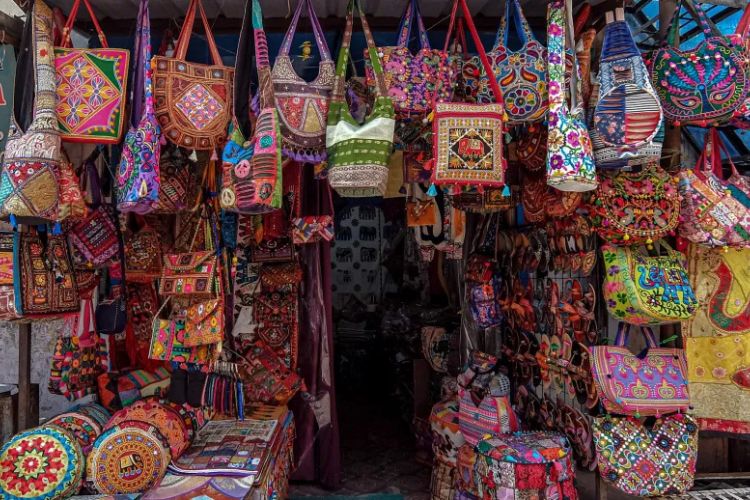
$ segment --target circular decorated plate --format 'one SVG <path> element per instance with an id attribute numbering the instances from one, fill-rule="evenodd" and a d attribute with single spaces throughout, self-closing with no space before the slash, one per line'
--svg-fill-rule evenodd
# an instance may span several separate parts
<path id="1" fill-rule="evenodd" d="M 18 434 L 5 444 L 0 452 L 0 498 L 7 500 L 15 499 L 36 500 L 54 500 L 66 498 L 77 493 L 82 481 L 84 466 L 83 452 L 76 438 L 65 429 L 52 425 L 29 430 Z"/>
<path id="2" fill-rule="evenodd" d="M 104 432 L 96 441 L 87 461 L 87 479 L 101 494 L 124 494 L 141 493 L 151 488 L 163 478 L 171 459 L 168 444 L 157 428 L 144 422 L 132 421 L 124 421 Z"/>
<path id="3" fill-rule="evenodd" d="M 147 422 L 154 425 L 169 444 L 172 457 L 177 458 L 189 447 L 190 441 L 188 429 L 182 417 L 174 410 L 162 404 L 155 398 L 145 398 L 137 401 L 131 405 L 115 413 L 105 427 L 107 429 L 126 421 L 130 420 Z"/>
<path id="4" fill-rule="evenodd" d="M 84 454 L 88 454 L 96 438 L 101 434 L 102 430 L 101 426 L 95 418 L 86 415 L 82 413 L 63 413 L 51 419 L 46 425 L 55 425 L 64 428 L 74 435 L 80 444 Z"/>

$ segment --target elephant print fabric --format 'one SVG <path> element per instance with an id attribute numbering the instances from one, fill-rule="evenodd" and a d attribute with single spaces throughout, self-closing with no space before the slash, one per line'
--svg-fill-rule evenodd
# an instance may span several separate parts
<path id="1" fill-rule="evenodd" d="M 687 274 L 685 258 L 682 254 L 667 247 L 666 255 L 650 256 L 642 250 L 605 245 L 602 250 L 606 270 L 604 288 L 604 294 L 609 312 L 618 320 L 635 325 L 657 325 L 691 319 L 697 311 L 698 302 Z"/>

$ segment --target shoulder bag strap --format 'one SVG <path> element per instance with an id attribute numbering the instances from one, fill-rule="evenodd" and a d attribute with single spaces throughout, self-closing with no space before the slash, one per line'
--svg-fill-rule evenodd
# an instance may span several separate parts
<path id="1" fill-rule="evenodd" d="M 502 104 L 503 102 L 502 93 L 498 84 L 496 78 L 492 77 L 494 74 L 492 67 L 487 57 L 484 47 L 478 34 L 473 20 L 471 12 L 465 0 L 456 0 L 460 4 L 468 30 L 472 38 L 486 74 L 489 76 L 488 81 L 496 102 Z"/>
<path id="2" fill-rule="evenodd" d="M 17 58 L 13 98 L 12 120 L 19 131 L 25 131 L 30 125 L 33 118 L 35 75 L 35 55 L 33 47 L 34 29 L 34 16 L 33 9 L 27 13 Z"/>
<path id="3" fill-rule="evenodd" d="M 179 60 L 185 60 L 194 25 L 196 13 L 200 15 L 204 28 L 205 34 L 212 60 L 214 65 L 223 65 L 218 49 L 216 45 L 210 25 L 208 21 L 202 4 L 202 0 L 192 0 L 182 27 L 175 51 L 175 58 Z"/>
<path id="4" fill-rule="evenodd" d="M 62 36 L 61 47 L 68 48 L 72 46 L 71 37 L 71 33 L 81 2 L 84 4 L 89 14 L 98 36 L 102 48 L 108 48 L 108 44 L 105 36 L 98 22 L 98 20 L 88 0 L 75 0 L 70 12 L 63 30 Z"/>
<path id="5" fill-rule="evenodd" d="M 321 55 L 321 61 L 330 61 L 331 57 L 324 33 L 320 25 L 311 0 L 299 0 L 294 16 L 285 35 L 279 54 L 287 56 L 290 54 L 292 41 L 297 30 L 298 23 L 303 9 L 306 6 L 317 48 Z"/>
<path id="6" fill-rule="evenodd" d="M 152 92 L 151 53 L 149 5 L 149 0 L 141 0 L 139 5 L 138 22 L 136 33 L 135 51 L 133 58 L 134 63 L 133 74 L 132 96 L 133 108 L 131 115 L 131 126 L 137 127 L 144 113 L 143 107 L 145 103 L 145 114 L 152 114 L 154 105 Z"/>
<path id="7" fill-rule="evenodd" d="M 506 7 L 505 14 L 501 21 L 501 26 L 496 37 L 495 48 L 501 43 L 500 37 L 502 32 L 502 44 L 506 47 L 508 46 L 510 30 L 510 25 L 511 19 L 515 26 L 516 32 L 521 42 L 522 47 L 530 40 L 536 39 L 535 38 L 521 7 L 517 0 L 506 0 Z"/>
<path id="8" fill-rule="evenodd" d="M 271 78 L 271 70 L 267 40 L 263 25 L 263 16 L 261 7 L 258 0 L 252 0 L 253 6 L 252 20 L 255 40 L 255 50 L 256 64 L 258 72 L 258 87 L 260 106 L 261 109 L 274 106 L 273 84 Z"/>
<path id="9" fill-rule="evenodd" d="M 454 54 L 458 53 L 456 44 L 461 44 L 461 55 L 465 58 L 469 57 L 464 26 L 464 22 L 463 17 L 457 18 L 458 2 L 454 0 L 452 8 L 449 25 L 446 35 L 443 51 Z"/>
<path id="10" fill-rule="evenodd" d="M 550 112 L 559 114 L 569 109 L 566 99 L 566 86 L 565 82 L 566 68 L 566 43 L 571 42 L 571 47 L 575 47 L 572 41 L 573 36 L 572 29 L 572 12 L 570 8 L 569 0 L 554 0 L 549 4 L 548 17 L 548 69 L 550 76 L 550 83 L 555 83 L 559 85 L 559 92 L 550 92 L 549 103 Z M 571 73 L 571 88 L 578 89 L 579 83 L 577 62 L 574 55 L 573 71 Z M 571 94 L 571 108 L 575 109 L 578 99 L 577 90 L 573 90 Z"/>
<path id="11" fill-rule="evenodd" d="M 397 45 L 401 47 L 408 47 L 411 35 L 412 24 L 416 21 L 419 34 L 420 49 L 431 49 L 430 44 L 424 24 L 419 5 L 418 0 L 410 0 L 403 14 L 398 31 L 399 35 Z"/>
<path id="12" fill-rule="evenodd" d="M 250 104 L 253 84 L 253 73 L 256 67 L 254 60 L 255 54 L 253 22 L 252 23 L 253 0 L 246 0 L 241 28 L 237 47 L 233 89 L 233 108 L 235 125 L 239 127 L 243 137 L 250 137 L 252 112 Z"/>

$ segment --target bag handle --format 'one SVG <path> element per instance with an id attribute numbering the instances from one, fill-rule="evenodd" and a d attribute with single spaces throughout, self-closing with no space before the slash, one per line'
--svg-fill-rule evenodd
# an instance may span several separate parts
<path id="1" fill-rule="evenodd" d="M 496 35 L 493 51 L 498 49 L 501 45 L 508 47 L 511 16 L 516 29 L 516 32 L 524 46 L 530 40 L 534 40 L 535 38 L 518 0 L 506 0 L 505 11 L 505 15 L 502 17 L 500 26 Z"/>
<path id="2" fill-rule="evenodd" d="M 469 57 L 466 39 L 463 17 L 457 19 L 458 2 L 454 0 L 452 7 L 450 18 L 449 26 L 447 31 L 443 50 L 446 52 L 456 53 L 456 43 L 460 44 L 462 48 L 462 53 L 465 57 Z M 453 31 L 455 25 L 455 34 Z M 452 39 L 452 35 L 455 37 Z"/>
<path id="3" fill-rule="evenodd" d="M 131 99 L 133 103 L 133 110 L 131 114 L 131 127 L 137 127 L 143 115 L 152 115 L 154 111 L 154 104 L 151 59 L 152 55 L 151 44 L 151 36 L 149 6 L 149 0 L 142 0 L 139 4 L 138 22 L 136 32 L 136 40 L 134 56 L 133 88 L 131 90 Z M 145 103 L 145 111 L 142 109 Z"/>
<path id="4" fill-rule="evenodd" d="M 579 83 L 577 62 L 575 52 L 575 44 L 572 31 L 573 22 L 572 17 L 572 8 L 570 0 L 554 0 L 549 4 L 548 13 L 548 71 L 550 75 L 554 75 L 560 88 L 559 92 L 550 92 L 549 101 L 549 109 L 551 113 L 556 114 L 564 113 L 569 109 L 575 109 L 577 105 Z M 569 108 L 566 99 L 565 69 L 566 57 L 566 43 L 570 45 L 573 51 L 573 69 L 571 73 L 571 104 Z M 550 76 L 551 84 L 554 79 Z"/>
<path id="5" fill-rule="evenodd" d="M 732 160 L 728 150 L 720 135 L 719 130 L 715 127 L 711 129 L 711 139 L 712 163 L 713 172 L 723 178 L 723 173 L 722 169 L 723 163 L 722 156 L 722 152 L 726 155 L 730 168 L 731 174 L 734 176 L 738 176 L 739 174 Z"/>
<path id="6" fill-rule="evenodd" d="M 296 32 L 298 23 L 304 6 L 307 7 L 308 16 L 310 20 L 316 44 L 321 56 L 321 61 L 331 61 L 330 51 L 311 0 L 299 0 L 294 16 L 285 36 L 279 54 L 289 56 L 293 39 Z"/>
<path id="7" fill-rule="evenodd" d="M 418 0 L 410 0 L 402 16 L 399 27 L 399 35 L 397 45 L 400 47 L 408 47 L 411 36 L 412 25 L 416 22 L 418 31 L 420 49 L 430 49 L 431 47 L 424 24 Z"/>
<path id="8" fill-rule="evenodd" d="M 239 129 L 244 139 L 249 137 L 252 129 L 251 123 L 253 114 L 250 104 L 253 84 L 253 72 L 256 71 L 256 64 L 252 64 L 255 56 L 255 39 L 253 27 L 253 18 L 254 0 L 246 0 L 236 53 L 236 63 L 233 86 L 233 122 Z"/>
<path id="9" fill-rule="evenodd" d="M 337 61 L 336 70 L 332 95 L 330 102 L 345 103 L 345 82 L 347 63 L 349 58 L 355 11 L 356 10 L 360 18 L 367 46 L 366 54 L 371 63 L 375 79 L 377 95 L 379 97 L 386 97 L 388 94 L 382 67 L 373 36 L 363 10 L 358 0 L 350 0 L 347 9 L 346 24 Z"/>
<path id="10" fill-rule="evenodd" d="M 631 325 L 624 322 L 619 322 L 618 325 L 617 333 L 614 345 L 618 347 L 625 347 L 627 343 L 631 329 Z M 641 333 L 645 336 L 646 342 L 648 348 L 657 348 L 659 345 L 652 329 L 647 326 L 640 326 Z"/>
<path id="11" fill-rule="evenodd" d="M 212 30 L 205 13 L 202 0 L 192 0 L 189 8 L 180 33 L 175 51 L 175 58 L 179 60 L 185 60 L 192 33 L 194 27 L 196 12 L 200 15 L 204 29 L 206 38 L 213 63 L 218 66 L 224 66 L 213 36 Z"/>
<path id="12" fill-rule="evenodd" d="M 65 48 L 69 48 L 72 46 L 71 33 L 81 3 L 83 2 L 89 14 L 98 36 L 102 48 L 108 48 L 108 44 L 105 36 L 100 26 L 94 11 L 89 2 L 89 0 L 75 0 L 70 12 L 63 30 L 61 43 L 60 47 Z"/>
<path id="13" fill-rule="evenodd" d="M 673 46 L 680 26 L 679 19 L 679 14 L 684 4 L 685 0 L 678 0 L 675 10 L 671 19 L 670 27 L 666 37 L 662 42 L 662 47 Z M 705 13 L 700 4 L 696 5 L 691 3 L 698 16 L 698 24 L 700 25 L 704 38 L 708 39 L 712 30 L 706 18 Z"/>

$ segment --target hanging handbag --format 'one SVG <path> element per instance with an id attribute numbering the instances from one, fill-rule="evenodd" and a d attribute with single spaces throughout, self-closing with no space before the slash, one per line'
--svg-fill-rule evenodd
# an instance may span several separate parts
<path id="1" fill-rule="evenodd" d="M 14 281 L 15 273 L 15 267 L 20 264 L 14 257 L 14 246 L 16 241 L 20 240 L 20 236 L 15 236 L 19 233 L 4 232 L 0 232 L 0 320 L 7 321 L 21 318 L 20 310 L 17 309 L 16 289 Z"/>
<path id="2" fill-rule="evenodd" d="M 502 94 L 496 80 L 489 77 L 489 82 L 494 98 L 493 103 L 483 104 L 455 103 L 436 103 L 433 125 L 433 142 L 435 163 L 432 181 L 435 185 L 465 185 L 489 187 L 505 185 L 505 162 L 502 155 L 503 151 L 504 114 Z M 448 37 L 453 27 L 456 15 L 457 5 L 462 8 L 466 24 L 473 39 L 486 74 L 491 74 L 492 70 L 465 0 L 455 0 Z"/>
<path id="3" fill-rule="evenodd" d="M 154 112 L 154 101 L 152 77 L 151 40 L 148 0 L 141 0 L 139 7 L 136 43 L 133 94 L 133 108 L 130 126 L 123 143 L 117 178 L 117 206 L 121 212 L 149 213 L 157 207 L 160 191 L 160 167 L 159 163 L 161 148 L 159 123 Z"/>
<path id="4" fill-rule="evenodd" d="M 693 124 L 703 126 L 716 126 L 729 120 L 746 99 L 749 84 L 743 55 L 740 48 L 733 43 L 729 36 L 711 36 L 712 31 L 701 5 L 694 5 L 699 21 L 699 31 L 703 32 L 705 40 L 692 50 L 683 50 L 673 45 L 680 27 L 679 14 L 683 6 L 684 0 L 680 0 L 677 4 L 667 35 L 661 46 L 652 56 L 651 79 L 661 102 L 666 119 L 677 124 Z"/>
<path id="5" fill-rule="evenodd" d="M 294 16 L 283 40 L 280 51 L 275 60 L 271 76 L 273 82 L 274 100 L 278 115 L 284 156 L 298 161 L 318 163 L 326 159 L 325 140 L 329 103 L 335 76 L 335 66 L 330 54 L 325 35 L 320 25 L 311 0 L 299 0 Z M 312 27 L 313 34 L 320 56 L 319 70 L 316 79 L 309 83 L 298 75 L 290 57 L 290 51 L 301 13 L 306 6 Z"/>
<path id="6" fill-rule="evenodd" d="M 547 127 L 538 125 L 532 125 L 524 131 L 518 140 L 516 150 L 518 161 L 524 169 L 530 172 L 539 172 L 546 166 L 547 153 L 548 131 Z"/>
<path id="7" fill-rule="evenodd" d="M 305 193 L 306 189 L 302 186 L 300 192 L 296 194 L 294 202 L 296 207 L 295 214 L 290 223 L 292 240 L 294 244 L 298 245 L 323 241 L 328 242 L 332 241 L 334 237 L 334 216 L 331 214 L 309 215 L 301 215 L 303 203 L 302 195 Z M 331 190 L 330 186 L 326 184 L 321 187 L 317 185 L 318 180 L 313 184 L 305 184 L 308 190 L 316 190 L 321 189 L 325 191 L 328 199 L 327 205 L 332 209 L 333 205 Z"/>
<path id="8" fill-rule="evenodd" d="M 660 159 L 663 136 L 659 134 L 663 120 L 662 108 L 658 97 L 651 84 L 648 72 L 624 16 L 624 10 L 617 8 L 615 12 L 616 19 L 606 25 L 598 75 L 599 91 L 590 131 L 597 168 L 614 168 L 629 167 Z"/>
<path id="9" fill-rule="evenodd" d="M 439 211 L 436 202 L 433 198 L 421 199 L 414 198 L 413 200 L 408 200 L 406 203 L 406 211 L 407 227 L 433 226 L 439 216 Z"/>
<path id="10" fill-rule="evenodd" d="M 627 494 L 639 497 L 648 497 L 668 495 L 680 495 L 691 489 L 693 485 L 698 451 L 698 427 L 691 416 L 684 414 L 679 414 L 657 419 L 653 425 L 648 427 L 639 420 L 628 417 L 622 418 L 607 416 L 594 419 L 593 431 L 599 472 L 604 480 Z"/>
<path id="11" fill-rule="evenodd" d="M 462 72 L 463 79 L 473 101 L 479 103 L 499 102 L 503 104 L 510 124 L 540 121 L 547 113 L 549 105 L 547 91 L 547 49 L 535 37 L 524 15 L 518 0 L 508 0 L 493 48 L 487 54 L 494 76 L 501 89 L 503 100 L 496 93 L 493 97 L 489 74 L 480 56 L 475 56 L 463 63 Z M 516 27 L 516 33 L 522 44 L 522 49 L 515 51 L 511 50 L 508 45 L 511 19 Z"/>
<path id="12" fill-rule="evenodd" d="M 601 176 L 592 209 L 592 223 L 602 238 L 615 245 L 633 245 L 644 244 L 649 245 L 675 231 L 679 223 L 680 211 L 680 198 L 677 185 L 677 178 L 670 175 L 658 165 L 658 160 L 653 160 L 638 172 L 621 171 L 610 177 Z"/>
<path id="13" fill-rule="evenodd" d="M 186 309 L 185 324 L 185 334 L 183 342 L 185 347 L 193 347 L 211 344 L 215 344 L 223 340 L 225 315 L 224 306 L 224 301 L 221 299 L 212 299 L 206 301 L 194 302 Z"/>
<path id="14" fill-rule="evenodd" d="M 562 191 L 586 192 L 595 189 L 597 184 L 594 159 L 589 134 L 585 125 L 583 109 L 579 97 L 579 81 L 577 67 L 574 59 L 571 80 L 571 105 L 566 101 L 565 54 L 566 42 L 573 47 L 572 34 L 571 6 L 569 0 L 553 0 L 548 8 L 549 103 L 547 157 L 547 184 Z"/>
<path id="15" fill-rule="evenodd" d="M 431 49 L 418 0 L 409 0 L 399 25 L 397 45 L 393 46 L 379 47 L 378 53 L 384 72 L 385 85 L 388 90 L 388 95 L 392 100 L 397 117 L 405 119 L 427 115 L 432 111 L 435 102 L 452 100 L 453 95 L 454 79 L 457 73 L 455 61 L 447 50 Z M 372 94 L 376 92 L 376 80 L 372 65 L 365 53 L 365 64 L 368 86 Z M 409 44 L 414 23 L 417 27 L 420 49 L 416 54 L 412 54 Z"/>
<path id="16" fill-rule="evenodd" d="M 219 283 L 218 270 L 218 259 L 214 250 L 177 254 L 165 255 L 159 286 L 159 296 L 189 296 L 197 298 L 203 297 L 207 298 L 212 296 L 216 291 Z"/>
<path id="17" fill-rule="evenodd" d="M 162 266 L 162 253 L 161 238 L 156 230 L 148 225 L 144 224 L 135 234 L 131 234 L 125 244 L 125 273 L 128 282 L 141 283 L 151 283 L 161 276 Z"/>
<path id="18" fill-rule="evenodd" d="M 305 386 L 303 379 L 294 371 L 289 368 L 263 341 L 257 341 L 245 354 L 245 373 L 243 377 L 245 393 L 245 398 L 247 402 L 263 403 L 277 405 L 286 405 L 298 391 L 304 390 Z"/>
<path id="19" fill-rule="evenodd" d="M 225 210 L 247 214 L 263 214 L 282 208 L 282 162 L 279 127 L 279 115 L 274 104 L 274 94 L 266 39 L 262 24 L 262 13 L 258 0 L 247 0 L 237 51 L 238 69 L 234 75 L 234 117 L 231 124 L 229 137 L 222 154 L 222 187 L 220 195 L 221 207 Z M 249 93 L 252 56 L 249 49 L 253 46 L 259 81 L 257 97 L 259 108 L 253 136 L 247 141 L 245 131 L 250 129 L 250 112 Z"/>
<path id="20" fill-rule="evenodd" d="M 55 219 L 58 213 L 59 191 L 57 173 L 61 160 L 61 142 L 54 107 L 55 99 L 54 60 L 52 44 L 52 12 L 42 0 L 34 3 L 24 30 L 17 69 L 13 101 L 14 105 L 12 118 L 4 153 L 0 178 L 0 215 L 17 219 L 26 218 L 31 223 Z"/>
<path id="21" fill-rule="evenodd" d="M 710 246 L 724 246 L 745 247 L 750 246 L 750 185 L 740 176 L 731 160 L 729 162 L 732 175 L 727 181 L 723 178 L 721 153 L 724 148 L 718 132 L 712 129 L 701 156 L 694 169 L 681 170 L 679 174 L 679 187 L 682 199 L 680 235 L 694 243 Z"/>
<path id="22" fill-rule="evenodd" d="M 41 234 L 34 230 L 28 232 L 16 233 L 18 240 L 14 246 L 14 280 L 16 303 L 16 311 L 27 317 L 56 315 L 78 311 L 80 307 L 80 303 L 66 241 L 64 236 L 51 234 L 47 232 Z"/>
<path id="23" fill-rule="evenodd" d="M 688 278 L 685 259 L 682 253 L 673 250 L 663 240 L 659 244 L 666 248 L 666 255 L 650 256 L 641 248 L 617 247 L 605 245 L 601 248 L 606 271 L 603 291 L 609 313 L 618 320 L 637 325 L 655 325 L 681 321 L 692 318 L 697 310 L 698 303 Z"/>
<path id="24" fill-rule="evenodd" d="M 168 144 L 161 148 L 159 163 L 159 173 L 160 181 L 158 201 L 152 213 L 167 214 L 174 214 L 189 210 L 195 210 L 199 207 L 205 182 L 205 175 L 209 169 L 205 167 L 201 168 L 199 162 L 193 161 L 184 150 L 172 144 Z"/>
<path id="25" fill-rule="evenodd" d="M 57 92 L 56 113 L 62 139 L 66 141 L 105 144 L 117 144 L 121 140 L 125 119 L 126 91 L 129 67 L 129 50 L 109 47 L 105 35 L 88 0 L 76 0 L 71 8 L 63 31 L 61 45 L 54 48 L 55 74 Z M 102 48 L 92 49 L 72 48 L 71 35 L 81 3 L 85 5 L 98 36 Z"/>
<path id="26" fill-rule="evenodd" d="M 347 197 L 360 197 L 383 196 L 386 189 L 388 173 L 388 163 L 392 148 L 395 125 L 393 103 L 388 94 L 380 61 L 373 37 L 363 11 L 358 0 L 350 0 L 347 9 L 346 25 L 337 62 L 334 88 L 329 109 L 326 145 L 328 152 L 328 179 L 331 186 L 339 195 Z M 345 98 L 345 82 L 347 63 L 350 57 L 350 50 L 355 10 L 359 13 L 367 46 L 367 57 L 371 63 L 377 89 L 375 103 L 370 114 L 361 125 L 353 118 Z"/>
<path id="27" fill-rule="evenodd" d="M 88 208 L 84 200 L 84 195 L 81 188 L 79 178 L 70 162 L 63 151 L 63 160 L 59 165 L 58 173 L 59 197 L 57 220 L 78 219 L 85 217 L 88 213 Z M 87 174 L 84 170 L 83 175 Z"/>
<path id="28" fill-rule="evenodd" d="M 234 70 L 224 65 L 217 47 L 201 0 L 191 0 L 174 52 L 174 57 L 157 56 L 153 57 L 154 71 L 154 80 L 155 112 L 164 137 L 178 146 L 196 150 L 214 150 L 224 144 L 226 137 L 226 132 L 232 113 L 232 105 L 231 101 Z M 187 62 L 186 56 L 196 16 L 200 16 L 205 32 L 205 36 L 213 64 L 209 65 Z"/>
<path id="29" fill-rule="evenodd" d="M 639 327 L 646 340 L 647 347 L 640 355 L 633 354 L 627 346 L 629 334 L 632 328 L 629 324 L 620 321 L 614 346 L 598 345 L 590 347 L 592 358 L 592 370 L 600 401 L 607 412 L 637 417 L 659 415 L 687 411 L 690 405 L 687 381 L 687 369 L 684 350 L 679 348 L 661 348 L 653 332 L 650 327 Z"/>

